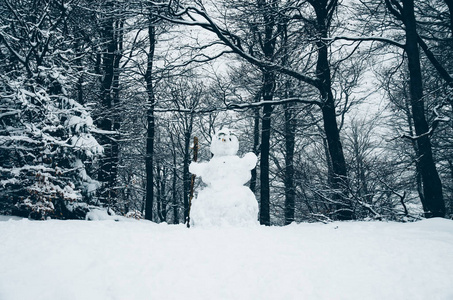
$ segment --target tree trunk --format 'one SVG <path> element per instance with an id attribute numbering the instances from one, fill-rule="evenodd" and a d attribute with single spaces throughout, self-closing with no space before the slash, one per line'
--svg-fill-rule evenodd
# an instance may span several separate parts
<path id="1" fill-rule="evenodd" d="M 166 222 L 167 216 L 167 204 L 165 200 L 166 199 L 165 195 L 166 191 L 166 168 L 158 165 L 156 169 L 156 174 L 157 174 L 156 178 L 157 194 L 156 196 L 157 200 L 157 211 L 160 223 L 161 222 Z"/>
<path id="2" fill-rule="evenodd" d="M 295 221 L 295 200 L 296 196 L 295 193 L 294 174 L 295 176 L 294 163 L 295 137 L 296 127 L 294 107 L 295 103 L 288 103 L 283 106 L 284 112 L 284 127 L 285 149 L 285 169 L 284 174 L 285 196 L 285 225 L 288 225 Z M 288 40 L 287 23 L 283 24 L 280 24 L 281 31 L 283 32 L 282 45 L 283 50 L 282 65 L 287 66 L 290 58 L 288 51 Z M 284 98 L 290 98 L 293 96 L 291 80 L 288 77 L 285 81 L 285 85 Z"/>
<path id="3" fill-rule="evenodd" d="M 111 116 L 113 104 L 112 92 L 112 88 L 114 76 L 114 72 L 115 54 L 117 47 L 115 36 L 114 24 L 115 20 L 112 16 L 105 16 L 101 31 L 104 43 L 101 56 L 101 64 L 102 68 L 101 72 L 102 76 L 101 83 L 101 91 L 100 96 L 102 109 L 100 118 L 98 118 L 97 123 L 98 127 L 102 130 L 111 131 L 113 128 L 112 116 Z M 105 136 L 100 136 L 99 139 L 104 148 L 104 156 L 101 161 L 97 179 L 104 184 L 103 185 L 100 195 L 101 202 L 106 203 L 110 203 L 112 190 L 116 176 L 116 166 L 113 160 L 113 149 L 111 139 Z M 114 3 L 110 1 L 105 4 L 106 11 L 109 12 L 113 11 Z"/>
<path id="4" fill-rule="evenodd" d="M 272 105 L 265 105 L 263 109 L 263 115 L 261 135 L 262 136 L 260 164 L 260 224 L 270 226 L 270 195 L 269 162 L 270 140 L 271 117 L 272 111 Z"/>
<path id="5" fill-rule="evenodd" d="M 260 224 L 270 226 L 270 189 L 269 166 L 270 137 L 271 121 L 271 117 L 273 109 L 272 105 L 267 104 L 263 106 L 263 117 L 261 131 L 261 141 L 260 176 Z M 277 8 L 277 1 L 272 0 L 268 2 L 264 0 L 258 0 L 258 7 L 261 9 L 264 23 L 265 24 L 262 50 L 267 61 L 273 61 L 274 57 L 275 45 L 274 31 L 276 26 L 273 12 L 272 11 Z M 263 101 L 272 101 L 273 99 L 275 87 L 275 75 L 273 71 L 263 68 Z"/>
<path id="6" fill-rule="evenodd" d="M 157 162 L 156 171 L 156 197 L 157 215 L 159 219 L 160 222 L 163 222 L 164 220 L 162 213 L 162 194 L 163 192 L 161 186 L 162 179 L 161 172 L 161 168 L 159 164 L 159 162 Z"/>
<path id="7" fill-rule="evenodd" d="M 254 120 L 253 141 L 253 152 L 258 156 L 260 151 L 259 150 L 260 127 L 260 109 L 255 107 L 254 112 Z M 255 194 L 256 193 L 257 177 L 257 168 L 255 168 L 251 170 L 250 190 Z M 261 98 L 261 90 L 256 96 L 255 98 L 255 102 L 259 102 Z"/>
<path id="8" fill-rule="evenodd" d="M 296 126 L 293 113 L 292 112 L 292 107 L 295 105 L 289 104 L 284 106 L 285 124 L 285 178 L 284 182 L 285 186 L 285 225 L 291 224 L 295 219 L 295 196 L 294 175 L 295 173 L 293 160 L 294 162 L 295 135 L 295 130 Z"/>
<path id="9" fill-rule="evenodd" d="M 153 63 L 156 39 L 154 21 L 150 15 L 149 20 L 148 32 L 149 38 L 149 51 L 147 59 L 147 68 L 145 76 L 146 86 L 148 98 L 147 121 L 147 128 L 146 151 L 145 159 L 146 171 L 146 189 L 145 212 L 145 219 L 152 221 L 153 215 L 154 186 L 153 169 L 154 144 L 155 128 L 154 110 L 155 98 L 152 77 Z"/>
<path id="10" fill-rule="evenodd" d="M 418 153 L 417 154 L 418 158 L 417 162 L 422 179 L 423 187 L 424 201 L 422 201 L 426 217 L 445 217 L 445 205 L 443 197 L 441 181 L 436 168 L 432 153 L 430 138 L 426 133 L 430 130 L 425 116 L 422 81 L 422 77 L 419 52 L 417 38 L 416 23 L 414 11 L 414 0 L 403 0 L 403 17 L 405 21 L 406 29 L 406 46 L 405 48 L 408 59 L 408 66 L 410 78 L 410 92 L 411 108 L 415 131 L 418 137 L 416 141 Z"/>
<path id="11" fill-rule="evenodd" d="M 189 200 L 190 186 L 191 178 L 189 170 L 189 165 L 191 161 L 190 152 L 190 145 L 192 132 L 193 120 L 193 116 L 191 113 L 189 119 L 186 125 L 184 136 L 184 149 L 183 172 L 183 186 L 184 216 L 184 220 L 187 220 L 189 213 Z"/>
<path id="12" fill-rule="evenodd" d="M 121 19 L 115 21 L 114 28 L 115 28 L 114 35 L 115 45 L 116 47 L 113 64 L 113 70 L 112 93 L 113 98 L 112 100 L 113 104 L 112 115 L 112 130 L 118 132 L 119 132 L 121 123 L 120 104 L 120 62 L 122 57 L 123 47 L 123 31 L 124 21 Z M 110 139 L 111 156 L 110 159 L 112 167 L 111 178 L 112 188 L 116 182 L 118 172 L 119 156 L 119 145 L 118 140 L 120 140 L 120 134 L 115 134 L 112 139 Z M 113 197 L 114 199 L 118 198 L 118 194 L 116 189 L 113 189 Z"/>
<path id="13" fill-rule="evenodd" d="M 176 154 L 176 150 L 177 149 L 173 148 L 173 170 L 172 189 L 172 196 L 173 204 L 172 202 L 173 210 L 173 224 L 179 224 L 179 215 L 178 208 L 177 193 L 176 189 L 177 179 L 177 173 Z"/>
<path id="14" fill-rule="evenodd" d="M 263 116 L 261 130 L 260 166 L 260 224 L 270 226 L 270 189 L 269 166 L 270 142 L 271 121 L 271 117 L 273 109 L 272 105 L 268 104 L 263 106 Z M 274 92 L 275 80 L 275 76 L 273 72 L 268 71 L 264 71 L 263 96 L 263 101 L 272 101 Z"/>
<path id="15" fill-rule="evenodd" d="M 407 95 L 404 100 L 405 109 L 407 121 L 409 128 L 409 133 L 411 136 L 415 136 L 413 122 L 412 120 L 410 100 L 409 101 L 410 96 L 408 93 L 406 88 L 404 89 L 405 93 L 405 97 Z M 415 166 L 416 166 L 415 176 L 416 182 L 416 186 L 417 192 L 422 203 L 423 206 L 425 202 L 423 191 L 423 187 L 420 169 L 420 165 L 416 162 Z M 418 150 L 418 146 L 416 141 L 412 140 L 411 142 L 414 152 L 417 156 Z"/>
<path id="16" fill-rule="evenodd" d="M 331 160 L 333 173 L 332 182 L 332 188 L 334 192 L 334 202 L 336 202 L 336 217 L 340 220 L 350 220 L 354 218 L 353 210 L 351 201 L 347 198 L 348 190 L 348 184 L 346 163 L 340 137 L 339 130 L 336 118 L 335 103 L 332 91 L 332 87 L 327 45 L 324 40 L 328 38 L 328 27 L 330 23 L 329 13 L 327 9 L 327 1 L 311 1 L 316 13 L 317 19 L 317 29 L 321 39 L 317 42 L 318 54 L 316 70 L 317 76 L 320 82 L 318 88 L 320 92 L 323 103 L 321 108 L 329 155 Z"/>
<path id="17" fill-rule="evenodd" d="M 162 221 L 165 222 L 167 221 L 167 210 L 166 191 L 166 185 L 167 175 L 167 171 L 166 167 L 163 167 L 162 170 L 162 180 L 160 185 L 161 193 L 160 198 L 161 196 L 161 211 Z"/>
<path id="18" fill-rule="evenodd" d="M 348 182 L 347 177 L 346 164 L 338 130 L 336 119 L 335 109 L 333 101 L 333 97 L 329 96 L 331 100 L 327 100 L 322 107 L 322 111 L 325 131 L 329 155 L 331 160 L 333 173 L 331 178 L 332 188 L 334 192 L 334 200 L 336 203 L 337 218 L 340 220 L 353 220 L 353 214 L 352 205 L 347 196 L 347 188 Z"/>

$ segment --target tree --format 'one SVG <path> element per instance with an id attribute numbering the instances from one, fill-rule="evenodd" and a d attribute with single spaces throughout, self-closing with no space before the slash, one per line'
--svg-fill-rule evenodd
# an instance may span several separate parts
<path id="1" fill-rule="evenodd" d="M 119 113 L 118 109 L 120 100 L 119 97 L 119 68 L 123 50 L 123 30 L 124 24 L 123 7 L 115 1 L 109 1 L 101 2 L 100 9 L 101 12 L 99 20 L 100 48 L 99 58 L 100 92 L 99 97 L 100 103 L 97 115 L 96 122 L 99 128 L 105 132 L 110 132 L 110 134 L 103 134 L 98 137 L 105 149 L 105 155 L 100 163 L 100 167 L 98 173 L 98 180 L 103 183 L 103 187 L 100 193 L 100 201 L 110 206 L 117 198 L 117 190 L 115 187 L 117 181 L 119 153 L 118 135 L 114 133 L 119 131 L 120 127 Z"/>
<path id="2" fill-rule="evenodd" d="M 146 165 L 146 189 L 145 212 L 145 218 L 152 221 L 153 217 L 154 185 L 153 163 L 154 149 L 155 125 L 154 111 L 155 99 L 153 81 L 153 68 L 156 39 L 156 20 L 153 15 L 155 7 L 151 5 L 147 8 L 149 9 L 148 22 L 148 27 L 149 49 L 147 55 L 147 65 L 145 77 L 147 96 L 147 122 L 146 145 L 145 163 Z"/>
<path id="3" fill-rule="evenodd" d="M 417 162 L 420 171 L 423 184 L 423 195 L 422 202 L 426 217 L 441 217 L 445 216 L 445 205 L 442 190 L 442 186 L 433 157 L 429 131 L 430 129 L 425 116 L 425 112 L 423 92 L 423 84 L 418 44 L 417 23 L 415 17 L 414 4 L 414 0 L 402 0 L 402 6 L 398 3 L 393 4 L 386 0 L 387 7 L 394 15 L 404 23 L 406 39 L 405 50 L 407 57 L 409 76 L 410 102 L 413 122 L 416 136 L 411 138 L 416 140 L 416 148 L 418 157 Z"/>
<path id="4" fill-rule="evenodd" d="M 7 54 L 2 69 L 0 88 L 2 101 L 0 116 L 0 152 L 1 162 L 0 175 L 2 187 L 1 198 L 7 200 L 3 208 L 15 214 L 38 219 L 44 219 L 48 217 L 65 218 L 84 218 L 86 206 L 80 205 L 82 201 L 89 201 L 89 196 L 96 190 L 98 183 L 90 178 L 87 173 L 88 166 L 104 151 L 91 134 L 96 130 L 88 108 L 71 98 L 75 84 L 72 78 L 76 78 L 77 68 L 73 63 L 74 59 L 71 55 L 71 46 L 74 42 L 72 34 L 67 30 L 63 30 L 71 10 L 71 3 L 51 1 L 47 2 L 31 1 L 24 3 L 12 3 L 4 0 L 1 5 L 2 12 L 0 38 L 1 52 Z M 68 55 L 58 55 L 65 51 Z"/>
<path id="5" fill-rule="evenodd" d="M 270 141 L 271 127 L 272 105 L 269 103 L 263 106 L 261 129 L 260 160 L 260 223 L 264 225 L 270 225 L 270 203 L 269 170 L 269 163 Z M 257 31 L 258 38 L 261 42 L 261 49 L 265 60 L 271 62 L 275 59 L 276 41 L 278 33 L 275 32 L 277 29 L 275 10 L 279 1 L 273 0 L 269 1 L 259 0 L 255 6 L 259 14 L 258 20 L 258 24 L 251 24 L 258 27 L 262 23 L 263 31 Z M 270 103 L 273 99 L 275 86 L 275 71 L 265 67 L 262 70 L 262 100 Z"/>
<path id="6" fill-rule="evenodd" d="M 421 183 L 423 192 L 419 195 L 427 217 L 445 215 L 445 207 L 442 189 L 442 184 L 436 166 L 432 151 L 432 135 L 438 124 L 442 119 L 437 115 L 430 127 L 427 121 L 423 83 L 422 59 L 420 55 L 419 46 L 440 76 L 450 87 L 453 82 L 449 74 L 439 62 L 418 31 L 418 27 L 430 30 L 442 27 L 433 22 L 433 18 L 439 19 L 438 16 L 427 16 L 430 9 L 422 9 L 431 6 L 427 1 L 420 2 L 415 6 L 413 1 L 384 0 L 386 9 L 394 19 L 392 20 L 383 19 L 385 12 L 380 13 L 377 5 L 370 14 L 378 18 L 382 28 L 387 28 L 395 25 L 394 20 L 398 22 L 397 27 L 403 29 L 402 33 L 397 31 L 393 34 L 395 39 L 384 37 L 344 38 L 348 40 L 363 41 L 367 40 L 383 42 L 388 45 L 398 46 L 407 56 L 407 66 L 409 77 L 409 86 L 411 118 L 414 128 L 414 135 L 404 136 L 414 142 L 417 155 L 417 170 L 420 174 Z M 416 11 L 426 20 L 431 19 L 421 27 L 417 20 Z M 406 40 L 404 44 L 398 41 L 402 39 Z"/>

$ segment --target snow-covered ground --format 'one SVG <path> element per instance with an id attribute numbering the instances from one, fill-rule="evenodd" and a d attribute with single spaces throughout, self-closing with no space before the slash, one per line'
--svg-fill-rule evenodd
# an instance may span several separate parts
<path id="1" fill-rule="evenodd" d="M 182 225 L 159 225 L 146 221 L 35 221 L 0 218 L 0 281 L 0 300 L 39 299 L 54 300 L 89 299 L 307 299 L 453 299 L 453 221 L 441 219 L 426 220 L 415 223 L 353 222 L 322 224 L 301 224 L 282 227 L 212 228 L 186 228 Z"/>

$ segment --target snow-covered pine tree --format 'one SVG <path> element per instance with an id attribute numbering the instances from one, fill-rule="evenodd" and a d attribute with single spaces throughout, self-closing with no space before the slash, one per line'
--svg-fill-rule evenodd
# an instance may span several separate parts
<path id="1" fill-rule="evenodd" d="M 69 211 L 76 206 L 82 199 L 82 195 L 88 196 L 97 188 L 97 182 L 91 179 L 87 174 L 85 164 L 90 163 L 102 153 L 102 148 L 90 133 L 93 128 L 93 123 L 87 108 L 62 94 L 58 95 L 50 94 L 48 88 L 37 83 L 35 78 L 16 78 L 12 80 L 2 75 L 2 103 L 0 107 L 0 162 L 0 196 L 2 200 L 2 210 L 8 212 L 37 219 L 41 219 L 49 216 L 63 218 L 77 217 Z M 38 76 L 46 82 L 58 82 L 65 78 L 58 70 L 51 68 L 41 68 Z"/>
<path id="2" fill-rule="evenodd" d="M 39 219 L 50 217 L 63 218 L 72 218 L 83 217 L 87 201 L 99 184 L 86 173 L 88 168 L 104 150 L 90 133 L 95 128 L 88 107 L 73 100 L 73 89 L 81 69 L 75 66 L 76 55 L 73 49 L 74 39 L 68 28 L 67 23 L 72 9 L 69 2 L 61 1 L 49 1 L 45 2 L 27 1 L 15 2 L 5 1 L 0 4 L 0 100 L 0 213 L 13 214 Z"/>

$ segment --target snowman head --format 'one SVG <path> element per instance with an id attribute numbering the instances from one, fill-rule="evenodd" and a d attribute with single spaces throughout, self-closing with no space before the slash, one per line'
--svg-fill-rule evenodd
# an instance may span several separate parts
<path id="1" fill-rule="evenodd" d="M 227 156 L 236 155 L 239 148 L 239 143 L 237 138 L 233 131 L 229 129 L 225 128 L 217 131 L 212 137 L 210 149 L 214 156 Z"/>

